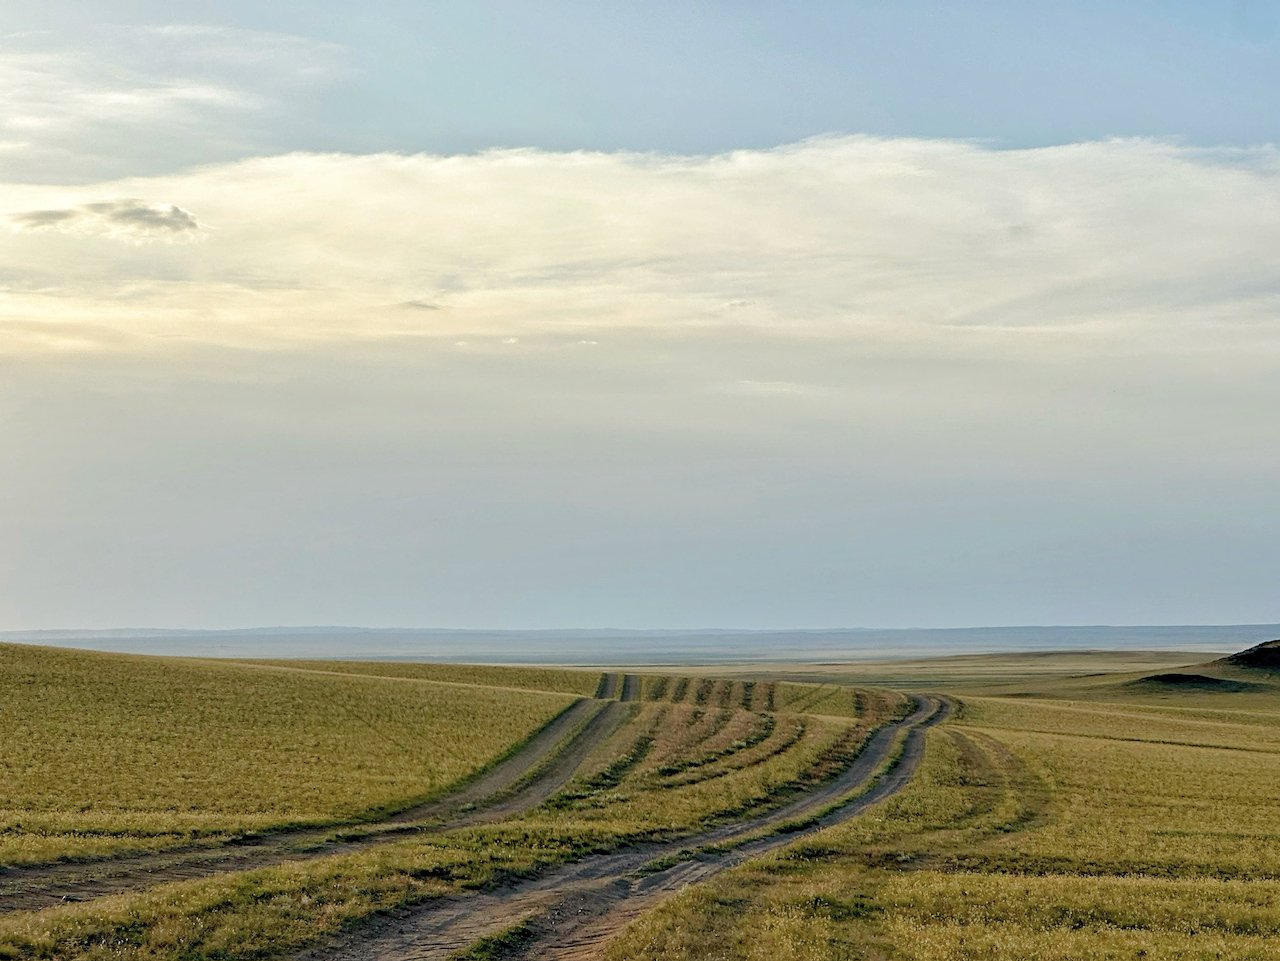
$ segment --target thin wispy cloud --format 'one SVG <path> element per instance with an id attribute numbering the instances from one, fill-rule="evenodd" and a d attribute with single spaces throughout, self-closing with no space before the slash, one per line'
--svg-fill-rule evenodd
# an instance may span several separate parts
<path id="1" fill-rule="evenodd" d="M 1280 150 L 1212 151 L 1149 141 L 1113 141 L 1024 150 L 998 150 L 964 142 L 835 138 L 764 150 L 701 157 L 510 150 L 467 156 L 294 154 L 76 188 L 6 187 L 7 218 L 22 229 L 0 238 L 0 262 L 13 282 L 0 306 L 8 316 L 47 317 L 53 335 L 60 318 L 42 299 L 55 297 L 71 322 L 91 311 L 105 329 L 117 325 L 135 335 L 176 334 L 213 343 L 278 343 L 343 338 L 561 335 L 607 328 L 723 331 L 749 327 L 788 337 L 910 342 L 944 351 L 983 341 L 991 350 L 1036 351 L 1068 342 L 1170 350 L 1222 350 L 1224 334 L 1253 350 L 1277 345 L 1280 268 L 1269 252 L 1280 247 Z M 141 239 L 203 239 L 199 247 L 171 246 L 143 260 L 91 236 Z M 147 322 L 113 314 L 112 298 L 123 285 L 148 303 Z M 165 198 L 163 203 L 101 200 L 111 196 Z"/>
<path id="2" fill-rule="evenodd" d="M 269 115 L 284 99 L 346 73 L 345 51 L 335 45 L 284 34 L 220 27 L 178 24 L 149 27 L 99 27 L 90 43 L 68 44 L 41 32 L 0 37 L 0 147 L 0 179 L 64 182 L 90 180 L 108 173 L 194 161 L 214 155 L 240 152 L 252 143 L 255 117 Z"/>

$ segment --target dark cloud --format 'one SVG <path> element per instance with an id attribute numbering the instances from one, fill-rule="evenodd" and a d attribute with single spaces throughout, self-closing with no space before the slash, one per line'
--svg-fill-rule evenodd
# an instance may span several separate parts
<path id="1" fill-rule="evenodd" d="M 13 215 L 12 220 L 22 226 L 34 229 L 55 225 L 75 218 L 77 214 L 76 210 L 62 209 L 60 210 L 40 210 L 30 211 Z"/>
<path id="2" fill-rule="evenodd" d="M 117 201 L 86 204 L 81 209 L 98 215 L 109 222 L 140 227 L 147 230 L 179 232 L 199 229 L 200 225 L 191 213 L 173 204 L 150 205 L 138 200 Z"/>
<path id="3" fill-rule="evenodd" d="M 11 220 L 19 226 L 28 229 L 74 229 L 91 233 L 123 237 L 135 240 L 170 239 L 194 235 L 202 229 L 202 225 L 189 211 L 172 204 L 154 204 L 138 199 L 122 199 L 89 203 L 70 208 L 27 211 L 12 215 Z"/>

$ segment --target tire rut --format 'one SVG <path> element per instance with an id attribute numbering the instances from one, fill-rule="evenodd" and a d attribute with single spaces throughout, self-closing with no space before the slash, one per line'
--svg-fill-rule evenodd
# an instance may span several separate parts
<path id="1" fill-rule="evenodd" d="M 637 675 L 625 674 L 622 679 L 619 699 L 624 702 L 630 702 L 639 700 L 641 686 L 640 679 Z"/>
<path id="2" fill-rule="evenodd" d="M 918 709 L 903 725 L 907 731 L 901 755 L 868 790 L 821 814 L 798 830 L 759 837 L 733 846 L 733 836 L 718 843 L 732 845 L 731 851 L 690 852 L 690 856 L 665 869 L 650 874 L 612 880 L 603 885 L 584 885 L 544 914 L 531 918 L 520 950 L 509 955 L 510 959 L 540 958 L 549 961 L 586 961 L 598 958 L 602 947 L 625 925 L 689 885 L 699 883 L 748 860 L 849 819 L 903 789 L 912 779 L 923 753 L 925 730 L 945 719 L 948 709 L 946 702 L 938 701 Z M 803 817 L 804 811 L 799 802 L 792 806 L 792 816 Z M 822 801 L 808 805 L 807 810 L 822 809 Z M 860 783 L 865 784 L 874 773 L 874 768 Z"/>
<path id="3" fill-rule="evenodd" d="M 766 814 L 714 828 L 682 841 L 649 844 L 586 858 L 533 879 L 491 891 L 441 899 L 365 924 L 340 941 L 296 955 L 298 961 L 441 961 L 479 940 L 523 924 L 520 949 L 501 956 L 576 961 L 597 957 L 602 946 L 623 925 L 687 885 L 704 880 L 746 860 L 847 819 L 899 791 L 911 780 L 922 756 L 926 729 L 947 717 L 950 701 L 920 696 L 910 716 L 885 725 L 872 734 L 859 754 L 839 775 L 796 800 Z M 647 874 L 641 870 L 656 860 L 675 862 Z M 776 830 L 799 819 L 807 819 L 781 834 Z M 893 752 L 901 737 L 901 751 L 895 759 Z"/>
<path id="4" fill-rule="evenodd" d="M 169 882 L 195 879 L 353 851 L 422 831 L 437 831 L 509 817 L 539 805 L 562 788 L 593 749 L 611 735 L 631 710 L 619 702 L 581 698 L 529 738 L 520 749 L 447 795 L 404 809 L 381 820 L 353 825 L 276 831 L 215 846 L 178 849 L 95 861 L 0 869 L 0 913 L 44 908 L 64 902 L 83 901 Z M 625 690 L 626 680 L 610 674 L 612 690 Z"/>

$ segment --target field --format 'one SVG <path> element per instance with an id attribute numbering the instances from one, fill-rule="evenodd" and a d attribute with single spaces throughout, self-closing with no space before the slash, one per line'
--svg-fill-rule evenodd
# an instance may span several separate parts
<path id="1" fill-rule="evenodd" d="M 5 744 L 6 785 L 12 870 L 0 874 L 0 958 L 169 958 L 455 958 L 766 959 L 1277 958 L 1280 949 L 1280 679 L 1267 668 L 1218 663 L 1187 668 L 1188 655 L 1026 655 L 910 662 L 660 675 L 396 664 L 199 662 L 4 648 Z M 226 834 L 273 826 L 252 844 L 222 844 Z M 43 815 L 57 830 L 30 831 Z M 908 697 L 891 688 L 940 692 Z M 93 761 L 108 749 L 116 764 Z"/>
<path id="2" fill-rule="evenodd" d="M 352 661 L 263 660 L 246 663 L 330 673 L 394 677 L 449 683 L 457 683 L 490 687 L 528 689 L 560 692 L 582 696 L 589 696 L 597 692 L 602 674 L 597 670 L 523 666 L 517 667 L 421 663 L 386 661 L 368 662 Z"/>
<path id="3" fill-rule="evenodd" d="M 356 820 L 429 797 L 507 752 L 572 702 L 566 694 L 326 673 L 315 671 L 97 654 L 7 645 L 0 647 L 0 865 L 154 848 L 290 824 L 323 824 Z"/>
<path id="4" fill-rule="evenodd" d="M 688 891 L 632 924 L 606 951 L 609 959 L 674 958 L 806 959 L 887 957 L 909 959 L 1280 958 L 1280 796 L 1280 689 L 1269 675 L 1220 667 L 1195 670 L 1224 679 L 1244 680 L 1257 687 L 1214 693 L 1146 682 L 1130 674 L 1081 677 L 1049 670 L 1010 680 L 1019 658 L 917 666 L 921 674 L 960 677 L 958 687 L 978 689 L 988 668 L 999 687 L 1018 686 L 1018 698 L 965 696 L 954 722 L 931 733 L 925 764 L 913 784 L 878 811 Z M 1095 656 L 1085 666 L 1106 669 L 1108 657 Z"/>

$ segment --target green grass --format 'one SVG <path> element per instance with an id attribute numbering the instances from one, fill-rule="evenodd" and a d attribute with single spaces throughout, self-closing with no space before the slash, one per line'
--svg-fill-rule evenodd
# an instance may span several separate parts
<path id="1" fill-rule="evenodd" d="M 518 667 L 421 663 L 390 661 L 363 662 L 359 661 L 264 660 L 245 662 L 302 670 L 424 680 L 446 683 L 459 683 L 501 688 L 513 688 L 559 692 L 585 696 L 595 695 L 600 682 L 601 672 L 597 670 L 536 667 L 522 666 Z"/>
<path id="2" fill-rule="evenodd" d="M 882 687 L 900 690 L 937 690 L 960 694 L 1015 695 L 1063 691 L 1063 684 L 1084 689 L 1113 683 L 1120 675 L 1140 675 L 1171 670 L 1212 659 L 1217 655 L 1161 651 L 1085 652 L 988 653 L 984 654 L 816 665 L 808 664 L 779 664 L 716 667 L 721 676 L 768 679 L 807 685 L 819 684 L 865 687 Z"/>
<path id="3" fill-rule="evenodd" d="M 342 822 L 403 805 L 437 792 L 496 759 L 571 703 L 569 695 L 392 678 L 4 645 L 0 647 L 0 865 L 168 846 L 197 836 L 231 834 L 286 824 Z"/>
<path id="4" fill-rule="evenodd" d="M 1167 670 L 1169 664 L 1126 664 L 1126 673 L 1095 676 L 1108 659 L 1075 655 L 1072 670 L 1043 670 L 1010 683 L 1007 658 L 987 685 L 974 675 L 974 663 L 921 665 L 913 674 L 931 681 L 964 671 L 966 688 L 988 696 L 965 696 L 960 719 L 930 733 L 924 769 L 906 791 L 865 815 L 688 891 L 632 924 L 608 948 L 609 961 L 703 958 L 712 944 L 719 959 L 807 961 L 832 958 L 955 959 L 1232 959 L 1280 957 L 1280 760 L 1280 689 L 1273 676 L 1248 672 L 1261 688 L 1245 692 L 1147 691 L 1130 683 L 1144 671 Z M 1226 677 L 1232 670 L 1214 665 L 1203 670 Z M 989 696 L 1009 687 L 1016 697 Z"/>
<path id="5" fill-rule="evenodd" d="M 1280 683 L 1276 676 L 1187 657 L 1077 654 L 813 669 L 821 684 L 744 677 L 647 678 L 627 721 L 590 756 L 579 779 L 545 805 L 498 823 L 409 837 L 357 851 L 0 918 L 0 955 L 57 960 L 280 957 L 374 912 L 533 873 L 548 866 L 643 839 L 688 837 L 704 826 L 770 809 L 855 747 L 872 727 L 900 712 L 903 700 L 863 685 L 899 684 L 957 691 L 961 707 L 952 721 L 931 731 L 921 771 L 906 790 L 860 816 L 687 890 L 629 925 L 606 949 L 610 961 L 886 959 L 1280 959 Z M 257 666 L 45 653 L 30 665 L 4 659 L 4 725 L 44 724 L 32 737 L 97 777 L 97 797 L 130 802 L 91 813 L 162 829 L 177 812 L 155 800 L 183 795 L 185 779 L 144 767 L 163 784 L 121 791 L 76 743 L 77 711 L 95 719 L 89 741 L 114 751 L 121 771 L 148 750 L 166 751 L 173 772 L 193 763 L 234 772 L 233 753 L 271 752 L 278 772 L 201 802 L 200 817 L 234 819 L 236 799 L 251 789 L 292 817 L 337 817 L 387 803 L 398 757 L 417 756 L 471 770 L 481 762 L 442 753 L 450 737 L 455 755 L 508 722 L 509 705 L 529 698 L 524 732 L 568 701 L 540 688 L 598 681 L 598 673 L 565 678 L 443 672 L 414 665 L 356 665 Z M 344 776 L 292 763 L 279 744 L 297 744 L 304 731 L 330 731 L 325 755 Z M 55 764 L 39 769 L 39 752 L 4 747 L 6 762 L 39 772 L 48 798 L 75 790 Z M 1142 682 L 1142 678 L 1193 666 L 1196 673 L 1248 682 L 1238 689 Z M 321 799 L 352 792 L 344 809 L 281 802 L 286 773 Z M 413 752 L 398 755 L 351 721 L 353 706 L 383 730 L 397 729 Z M 482 957 L 519 947 L 499 937 L 475 946 Z M 155 719 L 173 714 L 186 739 L 175 737 Z M 196 742 L 205 756 L 193 761 L 179 750 Z M 490 758 L 516 735 L 492 738 Z"/>
<path id="6" fill-rule="evenodd" d="M 650 703 L 636 705 L 630 720 L 597 752 L 581 778 L 556 799 L 522 816 L 493 824 L 409 837 L 358 851 L 194 881 L 169 883 L 136 893 L 50 909 L 0 916 L 0 951 L 14 956 L 78 961 L 129 958 L 149 961 L 179 957 L 259 958 L 284 955 L 358 919 L 391 907 L 470 889 L 638 840 L 679 836 L 721 819 L 767 808 L 822 770 L 833 749 L 850 750 L 873 727 L 898 711 L 898 698 L 868 694 L 862 700 L 870 712 L 861 719 L 779 714 L 776 722 L 765 726 L 759 714 L 738 709 Z M 303 672 L 272 672 L 271 677 L 310 676 Z M 804 737 L 793 737 L 797 722 L 803 722 Z M 393 684 L 392 690 L 415 689 L 415 685 Z"/>
<path id="7" fill-rule="evenodd" d="M 510 957 L 530 940 L 534 935 L 534 929 L 531 921 L 527 919 L 511 926 L 497 934 L 481 938 L 467 948 L 452 954 L 449 961 L 501 961 Z"/>

